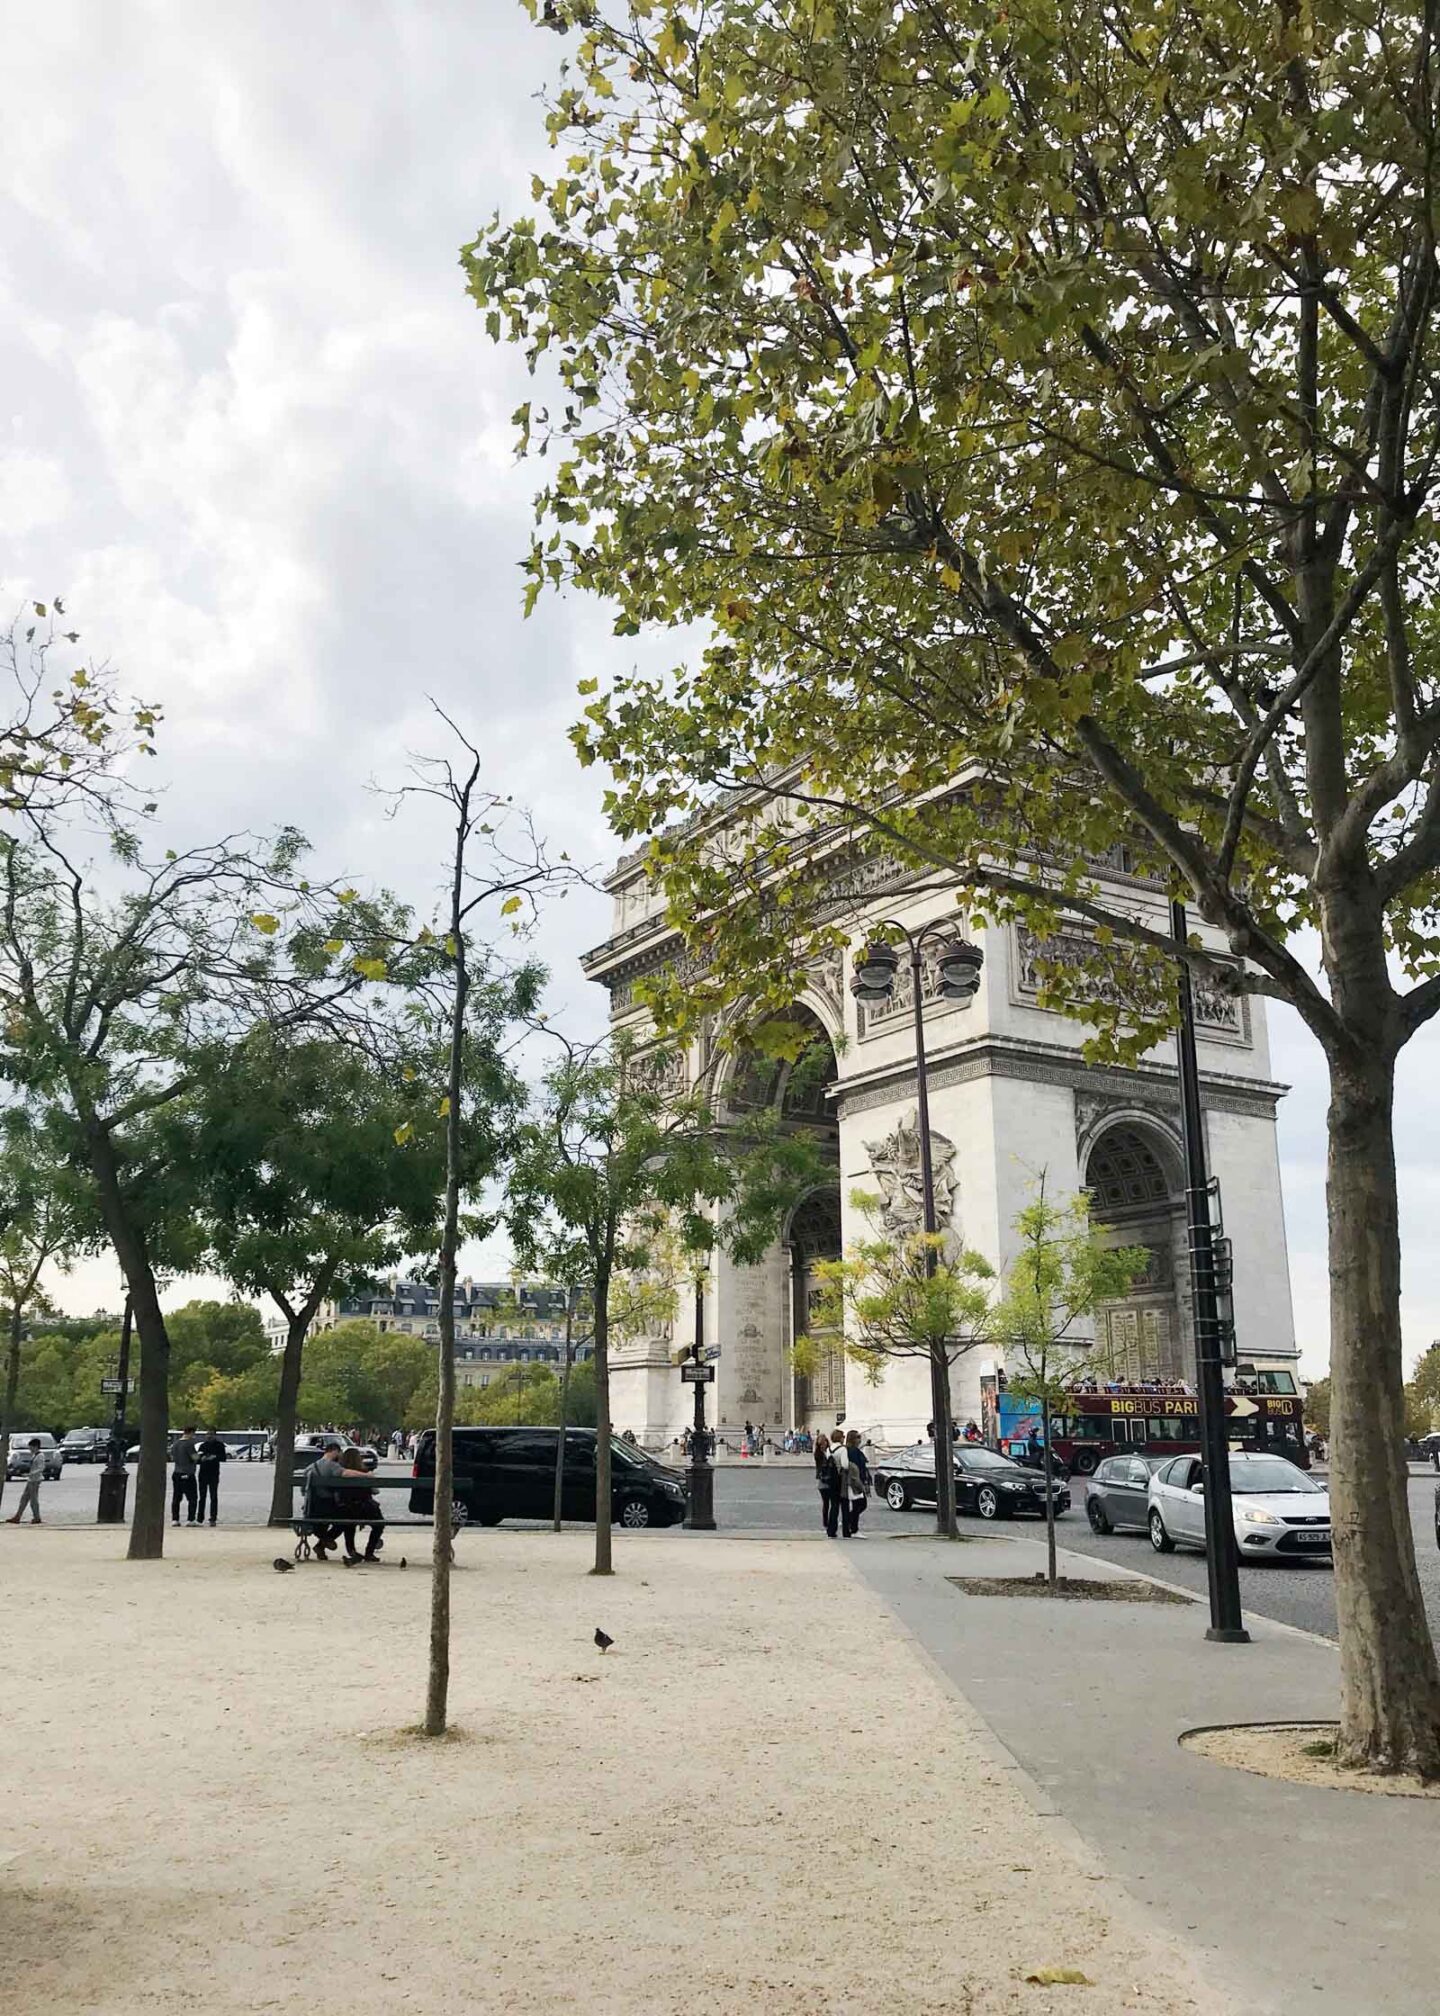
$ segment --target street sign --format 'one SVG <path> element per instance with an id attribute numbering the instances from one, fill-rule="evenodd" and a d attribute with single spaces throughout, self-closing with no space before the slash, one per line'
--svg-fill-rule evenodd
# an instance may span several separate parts
<path id="1" fill-rule="evenodd" d="M 692 1362 L 681 1366 L 682 1382 L 700 1384 L 713 1383 L 715 1376 L 714 1366 L 710 1364 L 697 1365 Z"/>
<path id="2" fill-rule="evenodd" d="M 102 1377 L 100 1384 L 100 1389 L 103 1394 L 133 1393 L 136 1389 L 136 1380 L 132 1378 L 128 1380 L 123 1380 L 118 1377 Z"/>
<path id="3" fill-rule="evenodd" d="M 721 1346 L 716 1344 L 705 1347 L 705 1362 L 714 1364 L 721 1358 Z"/>

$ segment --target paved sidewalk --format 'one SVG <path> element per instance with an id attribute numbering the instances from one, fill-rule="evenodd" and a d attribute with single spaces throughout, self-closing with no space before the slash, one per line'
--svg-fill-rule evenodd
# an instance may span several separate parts
<path id="1" fill-rule="evenodd" d="M 1129 1605 L 965 1597 L 944 1579 L 950 1575 L 1028 1575 L 1043 1565 L 1043 1544 L 1026 1538 L 988 1538 L 956 1548 L 928 1539 L 899 1543 L 867 1539 L 845 1556 L 970 1702 L 1037 1788 L 1039 1804 L 1069 1820 L 1126 1888 L 1206 1956 L 1210 1978 L 1254 2013 L 1325 2009 L 1430 2016 L 1440 2002 L 1440 1947 L 1434 1916 L 1440 1861 L 1440 1803 L 1288 1785 L 1213 1764 L 1178 1747 L 1181 1732 L 1203 1724 L 1334 1717 L 1339 1693 L 1337 1652 L 1323 1641 L 1250 1615 L 1251 1646 L 1214 1645 L 1205 1641 L 1205 1605 Z M 1068 1572 L 1105 1580 L 1119 1572 L 1089 1557 L 1067 1555 Z"/>

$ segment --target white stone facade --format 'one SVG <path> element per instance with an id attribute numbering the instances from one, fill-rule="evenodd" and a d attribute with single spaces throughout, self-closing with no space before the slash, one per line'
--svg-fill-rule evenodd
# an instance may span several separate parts
<path id="1" fill-rule="evenodd" d="M 1052 1196 L 1091 1187 L 1098 1217 L 1124 1242 L 1150 1245 L 1155 1262 L 1130 1299 L 1103 1317 L 1109 1351 L 1134 1350 L 1134 1368 L 1194 1373 L 1174 1043 L 1164 1044 L 1133 1069 L 1095 1068 L 1081 1056 L 1085 1027 L 1040 1005 L 1033 942 L 1014 924 L 973 934 L 986 954 L 978 994 L 969 1003 L 930 1000 L 925 1014 L 932 1141 L 946 1226 L 1003 1272 L 1013 1256 L 1015 1218 L 1042 1172 Z M 928 1367 L 920 1361 L 893 1364 L 877 1388 L 854 1363 L 831 1375 L 831 1391 L 807 1392 L 792 1373 L 787 1355 L 804 1314 L 806 1257 L 860 1233 L 849 1193 L 894 1181 L 917 1115 L 913 1028 L 905 967 L 895 1004 L 877 1012 L 852 998 L 838 957 L 817 973 L 799 1004 L 835 1044 L 837 1072 L 825 1100 L 837 1159 L 835 1195 L 802 1212 L 760 1267 L 740 1269 L 722 1254 L 713 1262 L 706 1295 L 705 1338 L 721 1347 L 708 1420 L 734 1430 L 748 1420 L 774 1434 L 791 1425 L 830 1426 L 839 1417 L 890 1442 L 923 1438 L 931 1412 Z M 1198 1044 L 1209 1163 L 1233 1246 L 1237 1348 L 1241 1362 L 1293 1366 L 1296 1356 L 1274 1117 L 1283 1089 L 1271 1081 L 1263 1001 L 1205 992 L 1197 999 Z M 676 956 L 677 942 L 639 866 L 622 865 L 612 878 L 616 933 L 585 960 L 588 975 L 610 988 L 614 1022 L 644 1035 L 645 1020 L 631 983 Z M 612 1417 L 651 1446 L 668 1445 L 692 1416 L 692 1393 L 675 1369 L 673 1337 L 619 1345 L 612 1375 Z M 1169 919 L 1163 893 L 1116 870 L 1107 895 L 1164 931 Z M 914 929 L 934 918 L 962 918 L 954 902 L 932 890 L 909 901 L 890 895 L 879 912 Z M 975 1353 L 955 1365 L 951 1388 L 956 1419 L 980 1418 L 980 1377 L 993 1363 Z M 693 1335 L 694 1307 L 685 1296 L 675 1330 L 683 1341 Z M 688 1057 L 692 1080 L 710 1065 L 704 1037 Z M 722 1097 L 737 1067 L 724 1059 L 713 1078 Z M 1045 955 L 1065 956 L 1064 938 Z M 858 919 L 852 943 L 867 935 Z"/>

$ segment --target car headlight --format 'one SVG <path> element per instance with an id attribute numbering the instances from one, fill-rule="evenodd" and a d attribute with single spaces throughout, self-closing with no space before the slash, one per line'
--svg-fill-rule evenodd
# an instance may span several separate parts
<path id="1" fill-rule="evenodd" d="M 1028 1484 L 1013 1480 L 1002 1480 L 1000 1489 L 1010 1492 L 1026 1492 L 1031 1488 Z"/>
<path id="2" fill-rule="evenodd" d="M 1265 1510 L 1250 1508 L 1243 1510 L 1242 1517 L 1246 1523 L 1261 1525 L 1277 1525 L 1283 1523 L 1279 1517 Z"/>

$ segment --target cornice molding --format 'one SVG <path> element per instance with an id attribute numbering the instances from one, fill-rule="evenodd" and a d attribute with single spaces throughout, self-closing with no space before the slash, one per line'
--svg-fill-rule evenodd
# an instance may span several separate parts
<path id="1" fill-rule="evenodd" d="M 926 1081 L 931 1092 L 994 1077 L 1056 1086 L 1110 1102 L 1128 1097 L 1143 1105 L 1169 1104 L 1178 1099 L 1178 1073 L 1172 1067 L 1095 1067 L 1076 1061 L 1072 1054 L 1041 1045 L 994 1039 L 981 1039 L 960 1053 L 930 1064 Z M 1201 1072 L 1202 1101 L 1207 1111 L 1272 1119 L 1287 1088 L 1275 1082 L 1242 1080 L 1211 1072 Z M 833 1095 L 840 1118 L 915 1096 L 916 1074 L 912 1060 L 838 1084 Z"/>

